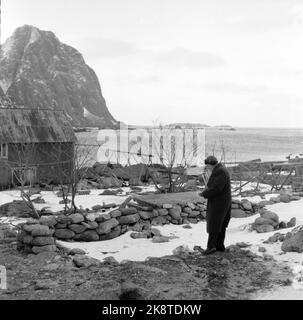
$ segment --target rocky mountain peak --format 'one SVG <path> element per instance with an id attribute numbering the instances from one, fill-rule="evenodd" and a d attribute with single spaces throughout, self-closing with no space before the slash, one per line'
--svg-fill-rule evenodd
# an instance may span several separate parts
<path id="1" fill-rule="evenodd" d="M 16 29 L 12 36 L 4 43 L 0 50 L 0 86 L 4 93 L 12 97 L 18 105 L 22 105 L 32 108 L 40 108 L 65 110 L 73 125 L 85 126 L 116 127 L 118 123 L 110 113 L 105 102 L 98 79 L 95 73 L 85 62 L 82 56 L 76 49 L 61 42 L 52 31 L 43 31 L 33 26 L 25 25 Z"/>

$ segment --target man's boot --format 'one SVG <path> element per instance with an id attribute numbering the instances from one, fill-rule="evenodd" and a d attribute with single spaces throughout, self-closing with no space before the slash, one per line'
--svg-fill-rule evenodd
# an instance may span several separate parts
<path id="1" fill-rule="evenodd" d="M 203 255 L 208 255 L 212 254 L 216 252 L 216 248 L 207 248 L 203 253 Z"/>

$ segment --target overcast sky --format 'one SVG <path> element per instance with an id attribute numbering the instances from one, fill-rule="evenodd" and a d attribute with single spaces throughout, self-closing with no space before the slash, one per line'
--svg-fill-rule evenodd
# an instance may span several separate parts
<path id="1" fill-rule="evenodd" d="M 109 110 L 116 119 L 131 124 L 142 124 L 182 122 L 205 123 L 211 125 L 229 124 L 234 126 L 277 127 L 303 127 L 303 0 L 85 0 L 2 0 L 2 42 L 20 25 L 31 24 L 43 30 L 52 30 L 60 40 L 76 48 L 83 54 L 86 61 L 97 73 Z"/>

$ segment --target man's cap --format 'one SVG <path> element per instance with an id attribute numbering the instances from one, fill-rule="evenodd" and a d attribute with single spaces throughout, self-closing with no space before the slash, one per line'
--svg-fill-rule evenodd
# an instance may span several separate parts
<path id="1" fill-rule="evenodd" d="M 208 156 L 205 160 L 205 162 L 204 160 L 205 165 L 214 165 L 218 164 L 218 160 L 217 159 L 215 156 Z"/>

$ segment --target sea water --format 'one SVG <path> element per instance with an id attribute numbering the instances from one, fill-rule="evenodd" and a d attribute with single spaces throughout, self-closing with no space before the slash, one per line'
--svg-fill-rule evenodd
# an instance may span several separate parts
<path id="1" fill-rule="evenodd" d="M 269 128 L 238 128 L 234 131 L 225 130 L 221 130 L 217 128 L 206 128 L 206 153 L 210 154 L 214 153 L 221 161 L 224 154 L 225 162 L 230 162 L 247 161 L 256 159 L 260 159 L 263 161 L 285 161 L 287 156 L 292 155 L 292 157 L 296 156 L 303 155 L 303 129 Z M 88 132 L 81 132 L 76 134 L 81 143 L 90 144 L 96 144 L 97 142 L 98 130 Z"/>

